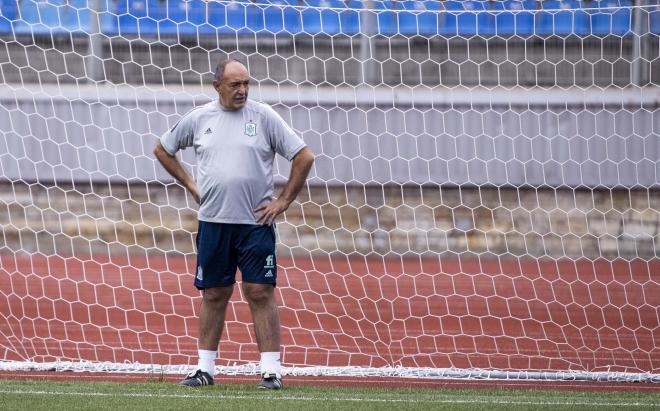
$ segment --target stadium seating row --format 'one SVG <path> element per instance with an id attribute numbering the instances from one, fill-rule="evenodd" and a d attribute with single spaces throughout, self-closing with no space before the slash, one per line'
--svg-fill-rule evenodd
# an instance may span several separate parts
<path id="1" fill-rule="evenodd" d="M 376 10 L 376 26 L 363 29 L 373 33 L 415 35 L 477 35 L 488 36 L 571 35 L 624 35 L 631 32 L 631 0 L 575 0 L 433 1 L 381 1 L 371 2 Z M 225 33 L 285 32 L 294 33 L 356 34 L 361 31 L 361 17 L 364 1 L 323 0 L 219 1 L 192 0 L 186 1 L 150 0 L 107 0 L 101 2 L 102 8 L 98 14 L 101 32 L 110 35 L 135 36 L 166 36 Z M 0 1 L 0 32 L 13 32 L 17 34 L 80 33 L 90 32 L 93 14 L 87 7 L 87 0 L 24 0 L 20 1 Z M 650 29 L 656 33 L 660 31 L 660 11 L 656 8 L 650 15 Z M 281 7 L 289 4 L 296 7 Z"/>

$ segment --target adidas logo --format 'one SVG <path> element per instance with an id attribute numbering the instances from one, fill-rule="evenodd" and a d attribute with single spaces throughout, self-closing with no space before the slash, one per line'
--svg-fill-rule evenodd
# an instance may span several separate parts
<path id="1" fill-rule="evenodd" d="M 273 277 L 273 275 L 272 270 L 267 270 L 269 271 L 265 274 L 265 278 L 266 277 L 268 278 Z"/>
<path id="2" fill-rule="evenodd" d="M 203 281 L 203 270 L 201 266 L 198 266 L 196 278 L 201 281 Z"/>
<path id="3" fill-rule="evenodd" d="M 209 134 L 213 133 L 212 132 L 211 128 L 207 128 L 205 132 L 204 133 L 205 135 Z"/>

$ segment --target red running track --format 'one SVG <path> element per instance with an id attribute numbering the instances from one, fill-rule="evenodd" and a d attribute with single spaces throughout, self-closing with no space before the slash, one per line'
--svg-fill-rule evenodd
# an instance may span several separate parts
<path id="1" fill-rule="evenodd" d="M 660 372 L 660 289 L 658 260 L 563 260 L 511 258 L 318 258 L 279 259 L 277 294 L 281 305 L 283 360 L 286 365 L 444 367 L 546 370 Z M 57 359 L 166 364 L 187 364 L 195 361 L 199 296 L 192 284 L 195 258 L 174 257 L 112 256 L 72 257 L 0 254 L 0 360 L 53 361 Z M 228 311 L 227 325 L 220 348 L 219 366 L 258 360 L 249 311 L 237 286 Z"/>

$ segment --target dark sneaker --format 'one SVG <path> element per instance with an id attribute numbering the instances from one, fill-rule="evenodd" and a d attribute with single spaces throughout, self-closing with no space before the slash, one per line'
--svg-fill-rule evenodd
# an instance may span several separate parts
<path id="1" fill-rule="evenodd" d="M 259 388 L 266 389 L 278 390 L 283 388 L 282 380 L 280 375 L 273 373 L 267 373 L 262 376 L 262 379 L 258 385 Z"/>
<path id="2" fill-rule="evenodd" d="M 213 377 L 207 373 L 199 369 L 197 369 L 186 376 L 186 378 L 180 382 L 180 385 L 192 387 L 198 387 L 210 385 L 214 385 Z"/>

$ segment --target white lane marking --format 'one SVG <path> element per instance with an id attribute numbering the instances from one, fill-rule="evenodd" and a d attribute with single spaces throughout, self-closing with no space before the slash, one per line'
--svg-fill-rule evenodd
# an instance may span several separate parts
<path id="1" fill-rule="evenodd" d="M 455 404 L 493 404 L 516 405 L 531 405 L 544 406 L 548 405 L 569 406 L 612 406 L 635 407 L 641 406 L 660 407 L 660 403 L 622 402 L 578 401 L 525 401 L 503 398 L 483 398 L 477 397 L 470 399 L 440 398 L 416 399 L 411 400 L 403 399 L 387 399 L 348 397 L 320 397 L 298 396 L 284 396 L 276 395 L 266 397 L 270 400 L 299 401 L 335 401 L 358 402 L 389 403 L 432 403 Z M 71 391 L 63 391 L 23 390 L 0 390 L 0 394 L 33 395 L 56 395 L 112 397 L 161 398 L 192 398 L 215 399 L 264 399 L 264 395 L 235 395 L 221 394 L 215 395 L 201 394 L 156 394 L 140 392 L 130 393 L 77 392 Z"/>

